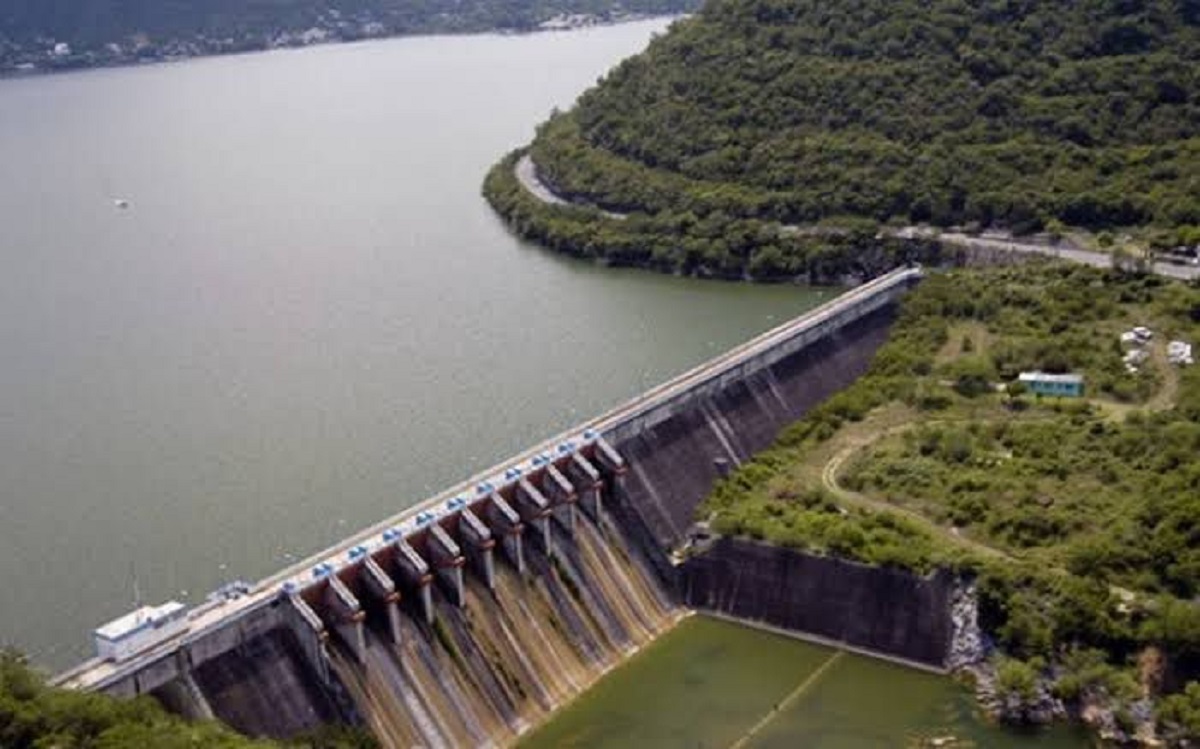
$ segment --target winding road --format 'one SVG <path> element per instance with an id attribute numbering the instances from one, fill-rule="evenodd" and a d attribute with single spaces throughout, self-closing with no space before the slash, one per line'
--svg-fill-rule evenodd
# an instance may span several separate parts
<path id="1" fill-rule="evenodd" d="M 1094 267 L 1111 267 L 1112 261 L 1110 254 L 1061 245 L 1050 245 L 1020 240 L 1000 234 L 969 235 L 961 232 L 943 231 L 926 227 L 909 226 L 889 231 L 892 235 L 911 238 L 918 237 L 935 238 L 947 244 L 981 250 L 1044 255 Z M 514 168 L 515 176 L 523 188 L 540 201 L 548 205 L 582 205 L 578 202 L 568 201 L 553 191 L 539 176 L 531 156 L 527 152 L 517 162 Z M 1158 275 L 1184 281 L 1200 278 L 1200 266 L 1177 265 L 1160 261 L 1152 264 L 1152 271 Z M 784 225 L 780 230 L 781 234 L 796 235 L 830 230 L 792 225 Z M 619 220 L 625 219 L 627 215 L 610 211 L 603 211 L 605 216 Z"/>

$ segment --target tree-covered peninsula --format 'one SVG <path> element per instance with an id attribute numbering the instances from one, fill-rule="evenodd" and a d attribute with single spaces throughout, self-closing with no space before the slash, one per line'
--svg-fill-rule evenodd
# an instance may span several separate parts
<path id="1" fill-rule="evenodd" d="M 809 0 L 713 0 L 695 17 L 678 23 L 642 54 L 625 61 L 567 111 L 543 124 L 531 146 L 496 167 L 484 187 L 493 204 L 521 234 L 572 254 L 701 275 L 785 277 L 822 269 L 845 243 L 862 246 L 880 225 L 994 226 L 1018 232 L 1152 228 L 1163 245 L 1200 243 L 1200 10 L 1194 2 L 1174 0 L 1098 0 L 1038 3 L 1003 0 L 854 0 L 832 3 Z M 517 156 L 529 154 L 541 183 L 572 205 L 552 205 L 532 197 L 511 174 Z"/>

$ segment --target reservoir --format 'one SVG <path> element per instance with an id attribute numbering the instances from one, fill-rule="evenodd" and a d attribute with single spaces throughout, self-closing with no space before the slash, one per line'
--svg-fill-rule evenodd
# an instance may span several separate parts
<path id="1" fill-rule="evenodd" d="M 0 642 L 17 645 L 51 668 L 90 655 L 89 630 L 132 608 L 134 575 L 144 599 L 197 601 L 226 579 L 261 577 L 676 374 L 827 298 L 830 292 L 697 281 L 600 268 L 526 247 L 509 235 L 478 194 L 485 171 L 502 153 L 531 139 L 534 125 L 667 26 L 662 20 L 554 34 L 401 39 L 0 82 L 0 340 Z"/>

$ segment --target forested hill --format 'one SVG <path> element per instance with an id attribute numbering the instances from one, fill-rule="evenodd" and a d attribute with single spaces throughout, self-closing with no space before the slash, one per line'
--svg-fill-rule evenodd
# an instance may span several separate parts
<path id="1" fill-rule="evenodd" d="M 542 176 L 563 195 L 613 211 L 643 211 L 673 224 L 686 237 L 693 222 L 718 212 L 731 217 L 803 224 L 849 216 L 901 223 L 1004 225 L 1025 232 L 1053 222 L 1093 229 L 1147 224 L 1175 230 L 1200 223 L 1200 1 L 1177 0 L 711 0 L 695 18 L 678 24 L 643 54 L 624 62 L 568 112 L 544 125 L 531 151 Z"/>
<path id="2" fill-rule="evenodd" d="M 531 30 L 550 20 L 562 25 L 614 20 L 634 14 L 676 13 L 693 9 L 698 0 L 337 0 L 333 3 L 322 0 L 3 0 L 0 4 L 0 70 L 26 68 L 61 68 L 257 49 L 401 34 L 498 30 Z"/>

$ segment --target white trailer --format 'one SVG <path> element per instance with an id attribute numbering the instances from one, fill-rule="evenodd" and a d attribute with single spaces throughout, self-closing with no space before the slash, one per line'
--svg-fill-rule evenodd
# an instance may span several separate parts
<path id="1" fill-rule="evenodd" d="M 115 662 L 121 662 L 142 651 L 184 632 L 188 627 L 187 608 L 179 601 L 169 601 L 158 606 L 143 606 L 94 630 L 94 640 L 98 657 Z"/>

